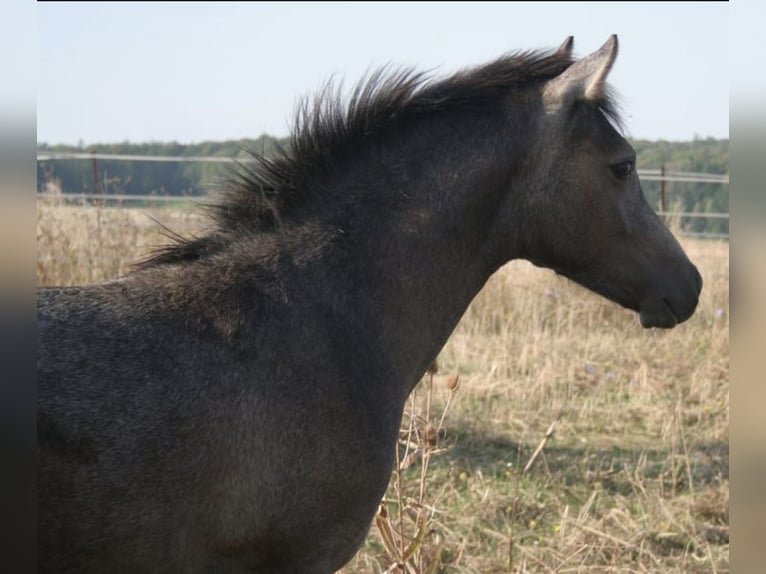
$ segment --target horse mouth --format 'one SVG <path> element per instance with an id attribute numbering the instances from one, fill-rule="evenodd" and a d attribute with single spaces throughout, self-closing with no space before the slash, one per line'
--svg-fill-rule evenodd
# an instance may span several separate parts
<path id="1" fill-rule="evenodd" d="M 668 300 L 665 298 L 648 301 L 640 306 L 639 313 L 640 325 L 645 328 L 662 328 L 667 329 L 675 327 L 681 321 Z"/>
<path id="2" fill-rule="evenodd" d="M 696 275 L 694 297 L 689 292 L 686 297 L 669 295 L 663 296 L 657 294 L 641 297 L 629 291 L 615 288 L 613 284 L 602 282 L 589 277 L 558 271 L 559 274 L 564 276 L 622 306 L 638 313 L 641 326 L 646 329 L 655 328 L 670 329 L 687 320 L 693 313 L 697 306 L 702 284 L 701 278 L 695 268 Z"/>

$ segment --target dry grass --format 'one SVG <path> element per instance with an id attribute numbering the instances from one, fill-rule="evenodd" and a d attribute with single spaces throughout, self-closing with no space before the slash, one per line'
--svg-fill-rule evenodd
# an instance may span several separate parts
<path id="1" fill-rule="evenodd" d="M 405 415 L 399 469 L 395 469 L 385 508 L 361 552 L 341 571 L 346 574 L 361 572 L 673 572 L 728 573 L 728 506 L 729 264 L 728 243 L 687 239 L 683 245 L 706 279 L 698 312 L 686 324 L 669 331 L 643 330 L 634 315 L 552 274 L 522 261 L 513 262 L 494 275 L 466 313 L 440 356 L 441 371 L 433 375 L 433 390 L 428 392 L 428 375 Z M 162 241 L 155 223 L 137 211 L 40 205 L 38 223 L 38 284 L 74 284 L 91 282 L 120 274 L 150 246 Z M 186 233 L 202 227 L 202 220 L 157 209 L 152 216 L 174 229 Z M 557 424 L 527 472 L 522 472 L 554 420 Z M 447 387 L 450 373 L 460 373 L 460 389 L 451 392 Z M 418 556 L 400 554 L 412 546 Z M 394 538 L 392 547 L 380 534 Z M 449 413 L 441 419 L 449 399 Z"/>
<path id="2" fill-rule="evenodd" d="M 159 204 L 151 208 L 111 208 L 65 204 L 56 200 L 38 201 L 37 250 L 37 285 L 72 285 L 93 283 L 123 275 L 129 271 L 131 265 L 143 257 L 151 247 L 168 242 L 162 235 L 162 227 L 157 222 L 178 233 L 188 234 L 200 231 L 205 226 L 205 220 L 197 210 L 175 211 L 164 208 Z"/>

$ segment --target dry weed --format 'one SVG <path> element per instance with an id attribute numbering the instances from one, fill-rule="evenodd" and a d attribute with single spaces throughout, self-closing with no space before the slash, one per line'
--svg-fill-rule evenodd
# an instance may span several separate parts
<path id="1" fill-rule="evenodd" d="M 460 374 L 460 393 L 445 387 L 449 379 L 432 372 L 410 398 L 392 482 L 366 545 L 342 572 L 552 572 L 564 573 L 639 572 L 728 573 L 729 243 L 686 239 L 684 246 L 706 281 L 697 312 L 689 321 L 671 331 L 642 330 L 634 314 L 524 261 L 512 261 L 492 277 L 464 316 L 440 356 L 441 372 Z M 39 205 L 37 284 L 72 284 L 93 282 L 121 274 L 151 246 L 164 241 L 145 210 Z M 195 217 L 157 208 L 152 216 L 182 234 L 201 229 L 205 222 Z M 533 466 L 522 472 L 541 442 Z"/>

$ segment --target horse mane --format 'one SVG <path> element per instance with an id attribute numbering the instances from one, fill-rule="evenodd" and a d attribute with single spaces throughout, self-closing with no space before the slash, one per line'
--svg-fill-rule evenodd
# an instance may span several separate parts
<path id="1" fill-rule="evenodd" d="M 430 79 L 427 74 L 408 69 L 393 69 L 387 65 L 370 73 L 356 85 L 347 101 L 342 97 L 341 86 L 330 79 L 313 98 L 304 98 L 299 104 L 288 144 L 267 157 L 245 150 L 252 160 L 249 164 L 239 164 L 234 174 L 222 183 L 214 203 L 203 206 L 213 221 L 212 231 L 201 237 L 183 238 L 172 232 L 166 234 L 172 243 L 156 249 L 144 260 L 136 264 L 138 268 L 197 260 L 219 252 L 242 234 L 277 234 L 286 224 L 292 221 L 297 210 L 316 203 L 322 187 L 306 183 L 326 173 L 371 139 L 404 121 L 447 110 L 478 110 L 498 101 L 514 87 L 549 80 L 559 75 L 573 63 L 572 57 L 562 52 L 525 51 L 508 54 L 482 66 L 464 69 L 442 79 Z M 611 93 L 607 91 L 596 104 L 613 123 L 620 125 L 619 115 Z"/>

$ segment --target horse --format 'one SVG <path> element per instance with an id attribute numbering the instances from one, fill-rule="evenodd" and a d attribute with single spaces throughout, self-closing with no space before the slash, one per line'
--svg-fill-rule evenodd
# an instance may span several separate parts
<path id="1" fill-rule="evenodd" d="M 333 81 L 298 106 L 291 137 L 281 150 L 235 169 L 208 207 L 212 226 L 195 237 L 177 239 L 153 252 L 126 275 L 97 285 L 38 288 L 38 557 L 40 572 L 332 573 L 349 561 L 363 541 L 388 484 L 406 399 L 488 278 L 507 261 L 522 258 L 553 271 L 636 313 L 644 328 L 672 328 L 695 313 L 703 278 L 645 199 L 635 167 L 636 153 L 624 137 L 614 96 L 606 81 L 619 49 L 614 34 L 595 52 L 576 60 L 571 36 L 558 49 L 513 51 L 491 62 L 441 77 L 388 67 L 368 74 L 346 97 Z"/>

